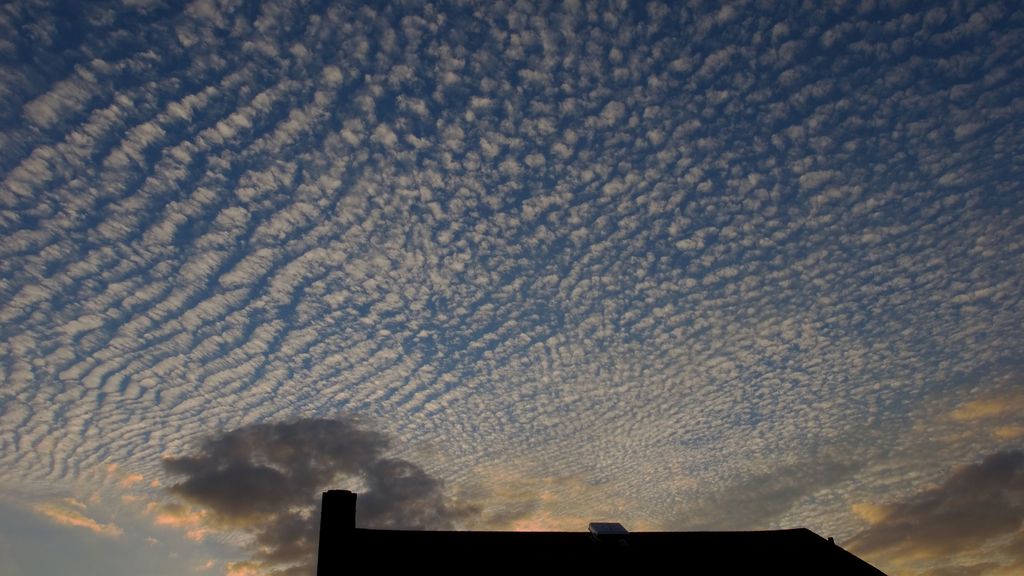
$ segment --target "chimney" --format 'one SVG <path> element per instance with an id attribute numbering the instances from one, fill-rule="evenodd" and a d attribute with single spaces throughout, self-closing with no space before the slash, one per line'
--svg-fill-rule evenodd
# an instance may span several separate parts
<path id="1" fill-rule="evenodd" d="M 346 490 L 330 490 L 322 493 L 322 498 L 319 541 L 317 553 L 316 576 L 332 576 L 340 574 L 345 570 L 345 561 L 344 554 L 334 550 L 338 546 L 343 545 L 344 540 L 355 528 L 356 500 L 357 494 Z"/>

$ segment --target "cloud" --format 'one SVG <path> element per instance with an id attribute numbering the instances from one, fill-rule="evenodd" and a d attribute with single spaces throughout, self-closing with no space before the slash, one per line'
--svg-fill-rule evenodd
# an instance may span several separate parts
<path id="1" fill-rule="evenodd" d="M 772 468 L 746 477 L 704 497 L 700 503 L 682 512 L 674 523 L 684 529 L 705 530 L 740 530 L 763 529 L 775 526 L 779 519 L 803 499 L 812 496 L 816 492 L 834 485 L 851 476 L 859 467 L 849 462 L 828 461 L 818 462 L 806 461 Z"/>
<path id="2" fill-rule="evenodd" d="M 1000 396 L 970 400 L 957 407 L 951 415 L 955 421 L 969 423 L 1003 418 L 1009 416 L 1019 416 L 1024 410 L 1024 394 L 1013 393 Z"/>
<path id="3" fill-rule="evenodd" d="M 86 529 L 96 534 L 113 538 L 117 538 L 123 534 L 122 528 L 113 523 L 102 523 L 88 516 L 85 504 L 75 499 L 65 499 L 65 500 L 40 503 L 32 507 L 35 511 L 55 522 L 62 525 Z"/>
<path id="4" fill-rule="evenodd" d="M 631 530 L 640 531 L 661 529 L 657 521 L 645 516 L 631 494 L 621 492 L 614 483 L 596 481 L 583 475 L 551 475 L 527 461 L 502 463 L 477 469 L 472 485 L 458 495 L 465 500 L 479 504 L 480 514 L 473 519 L 472 528 L 480 530 L 525 531 L 584 531 L 589 522 L 605 520 L 621 522 Z"/>
<path id="5" fill-rule="evenodd" d="M 475 513 L 475 507 L 455 502 L 445 494 L 443 483 L 409 461 L 383 456 L 388 448 L 387 436 L 343 420 L 305 419 L 292 422 L 253 424 L 209 438 L 192 454 L 162 460 L 166 471 L 185 478 L 167 487 L 168 493 L 185 503 L 160 507 L 156 523 L 183 527 L 193 534 L 202 529 L 238 529 L 252 537 L 253 560 L 236 565 L 235 571 L 284 568 L 308 574 L 316 546 L 318 519 L 316 509 L 323 489 L 361 484 L 356 525 L 363 527 L 422 529 L 448 529 Z"/>
<path id="6" fill-rule="evenodd" d="M 989 437 L 998 443 L 996 450 L 1009 445 L 1024 435 L 1024 426 L 1021 422 L 1020 414 L 1024 413 L 1024 394 L 1019 391 L 1020 377 L 1015 375 L 1003 381 L 995 384 L 970 399 L 959 402 L 956 407 L 949 411 L 945 420 L 950 423 L 949 434 L 954 435 L 981 437 Z"/>
<path id="7" fill-rule="evenodd" d="M 195 541 L 201 541 L 212 532 L 208 524 L 209 515 L 207 510 L 177 503 L 164 504 L 152 503 L 148 510 L 153 513 L 153 523 L 158 526 L 170 526 L 184 531 L 188 539 Z"/>
<path id="8" fill-rule="evenodd" d="M 1014 451 L 995 453 L 984 458 L 981 462 L 965 466 L 955 471 L 938 486 L 927 489 L 905 500 L 881 506 L 868 506 L 869 513 L 861 515 L 872 524 L 849 540 L 848 547 L 855 553 L 899 566 L 929 563 L 948 566 L 952 570 L 973 563 L 969 554 L 965 558 L 958 555 L 988 550 L 992 555 L 988 560 L 997 562 L 992 571 L 1009 569 L 1002 561 L 1012 562 L 1015 570 L 1024 570 L 1024 555 L 1014 554 L 1013 546 L 1019 547 L 1024 540 L 1021 527 L 1024 522 L 1024 452 Z"/>
<path id="9" fill-rule="evenodd" d="M 133 486 L 144 481 L 144 477 L 140 474 L 134 473 L 130 473 L 132 474 L 127 474 L 120 480 L 119 484 L 121 487 L 128 488 Z"/>
<path id="10" fill-rule="evenodd" d="M 1024 430 L 1003 405 L 948 406 L 911 425 L 906 415 L 978 375 L 977 399 L 995 372 L 1018 367 L 1024 322 L 1019 162 L 1022 41 L 1019 19 L 1003 0 L 959 4 L 885 3 L 869 10 L 820 10 L 813 2 L 779 11 L 761 2 L 733 10 L 716 4 L 650 3 L 646 11 L 611 6 L 470 2 L 466 6 L 264 1 L 258 11 L 214 1 L 140 14 L 117 3 L 83 3 L 81 12 L 22 1 L 0 15 L 0 50 L 6 55 L 0 91 L 0 382 L 0 492 L 46 490 L 48 485 L 126 490 L 87 471 L 109 460 L 166 487 L 159 454 L 188 455 L 190 438 L 288 414 L 371 413 L 393 424 L 394 444 L 437 447 L 426 477 L 382 456 L 355 472 L 360 478 L 404 474 L 405 483 L 359 507 L 388 526 L 387 503 L 433 490 L 431 479 L 444 477 L 454 491 L 492 462 L 531 461 L 534 474 L 615 488 L 580 491 L 535 510 L 525 488 L 524 522 L 550 525 L 603 508 L 608 493 L 626 495 L 639 516 L 668 524 L 679 516 L 664 502 L 694 502 L 687 519 L 698 524 L 769 524 L 819 512 L 831 474 L 750 462 L 833 448 L 909 455 L 900 472 L 930 470 L 1019 441 Z M 259 513 L 216 491 L 225 478 L 196 473 L 186 509 L 159 512 L 188 530 Z M 297 481 L 279 465 L 251 460 L 246 490 L 262 495 Z M 847 501 L 834 517 L 841 538 L 861 529 Z M 887 467 L 865 457 L 864 484 L 880 486 Z M 950 440 L 932 450 L 912 450 L 939 427 Z M 158 492 L 124 476 L 134 495 Z"/>

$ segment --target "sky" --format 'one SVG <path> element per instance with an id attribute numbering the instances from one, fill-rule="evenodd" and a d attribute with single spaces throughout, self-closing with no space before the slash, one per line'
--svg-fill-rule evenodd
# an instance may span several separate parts
<path id="1" fill-rule="evenodd" d="M 633 530 L 811 528 L 894 575 L 1019 574 L 1024 567 L 1024 15 L 1019 2 L 567 2 L 102 1 L 75 3 L 17 0 L 0 5 L 0 570 L 13 576 L 63 573 L 309 575 L 319 490 L 343 487 L 360 492 L 359 525 L 429 529 L 584 530 L 590 520 L 616 520 Z"/>

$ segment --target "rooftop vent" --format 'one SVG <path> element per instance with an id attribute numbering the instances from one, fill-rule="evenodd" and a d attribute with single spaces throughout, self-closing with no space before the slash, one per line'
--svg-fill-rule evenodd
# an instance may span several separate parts
<path id="1" fill-rule="evenodd" d="M 589 531 L 593 539 L 600 543 L 605 544 L 617 543 L 624 546 L 629 533 L 627 529 L 620 524 L 615 522 L 593 522 L 589 524 Z"/>

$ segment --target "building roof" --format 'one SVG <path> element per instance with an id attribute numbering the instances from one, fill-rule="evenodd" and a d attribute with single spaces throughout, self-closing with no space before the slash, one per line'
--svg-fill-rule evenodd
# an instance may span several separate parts
<path id="1" fill-rule="evenodd" d="M 667 565 L 675 573 L 712 573 L 719 574 L 776 572 L 795 575 L 814 574 L 878 576 L 883 573 L 835 544 L 806 529 L 734 532 L 633 532 L 625 534 L 594 535 L 589 532 L 529 532 L 413 531 L 358 529 L 354 527 L 355 495 L 344 491 L 331 491 L 325 494 L 321 525 L 317 576 L 331 576 L 347 572 L 356 563 L 369 562 L 373 568 L 422 570 L 428 566 L 458 573 L 491 569 L 559 569 L 625 573 L 664 572 Z M 350 494 L 335 500 L 332 493 Z"/>

